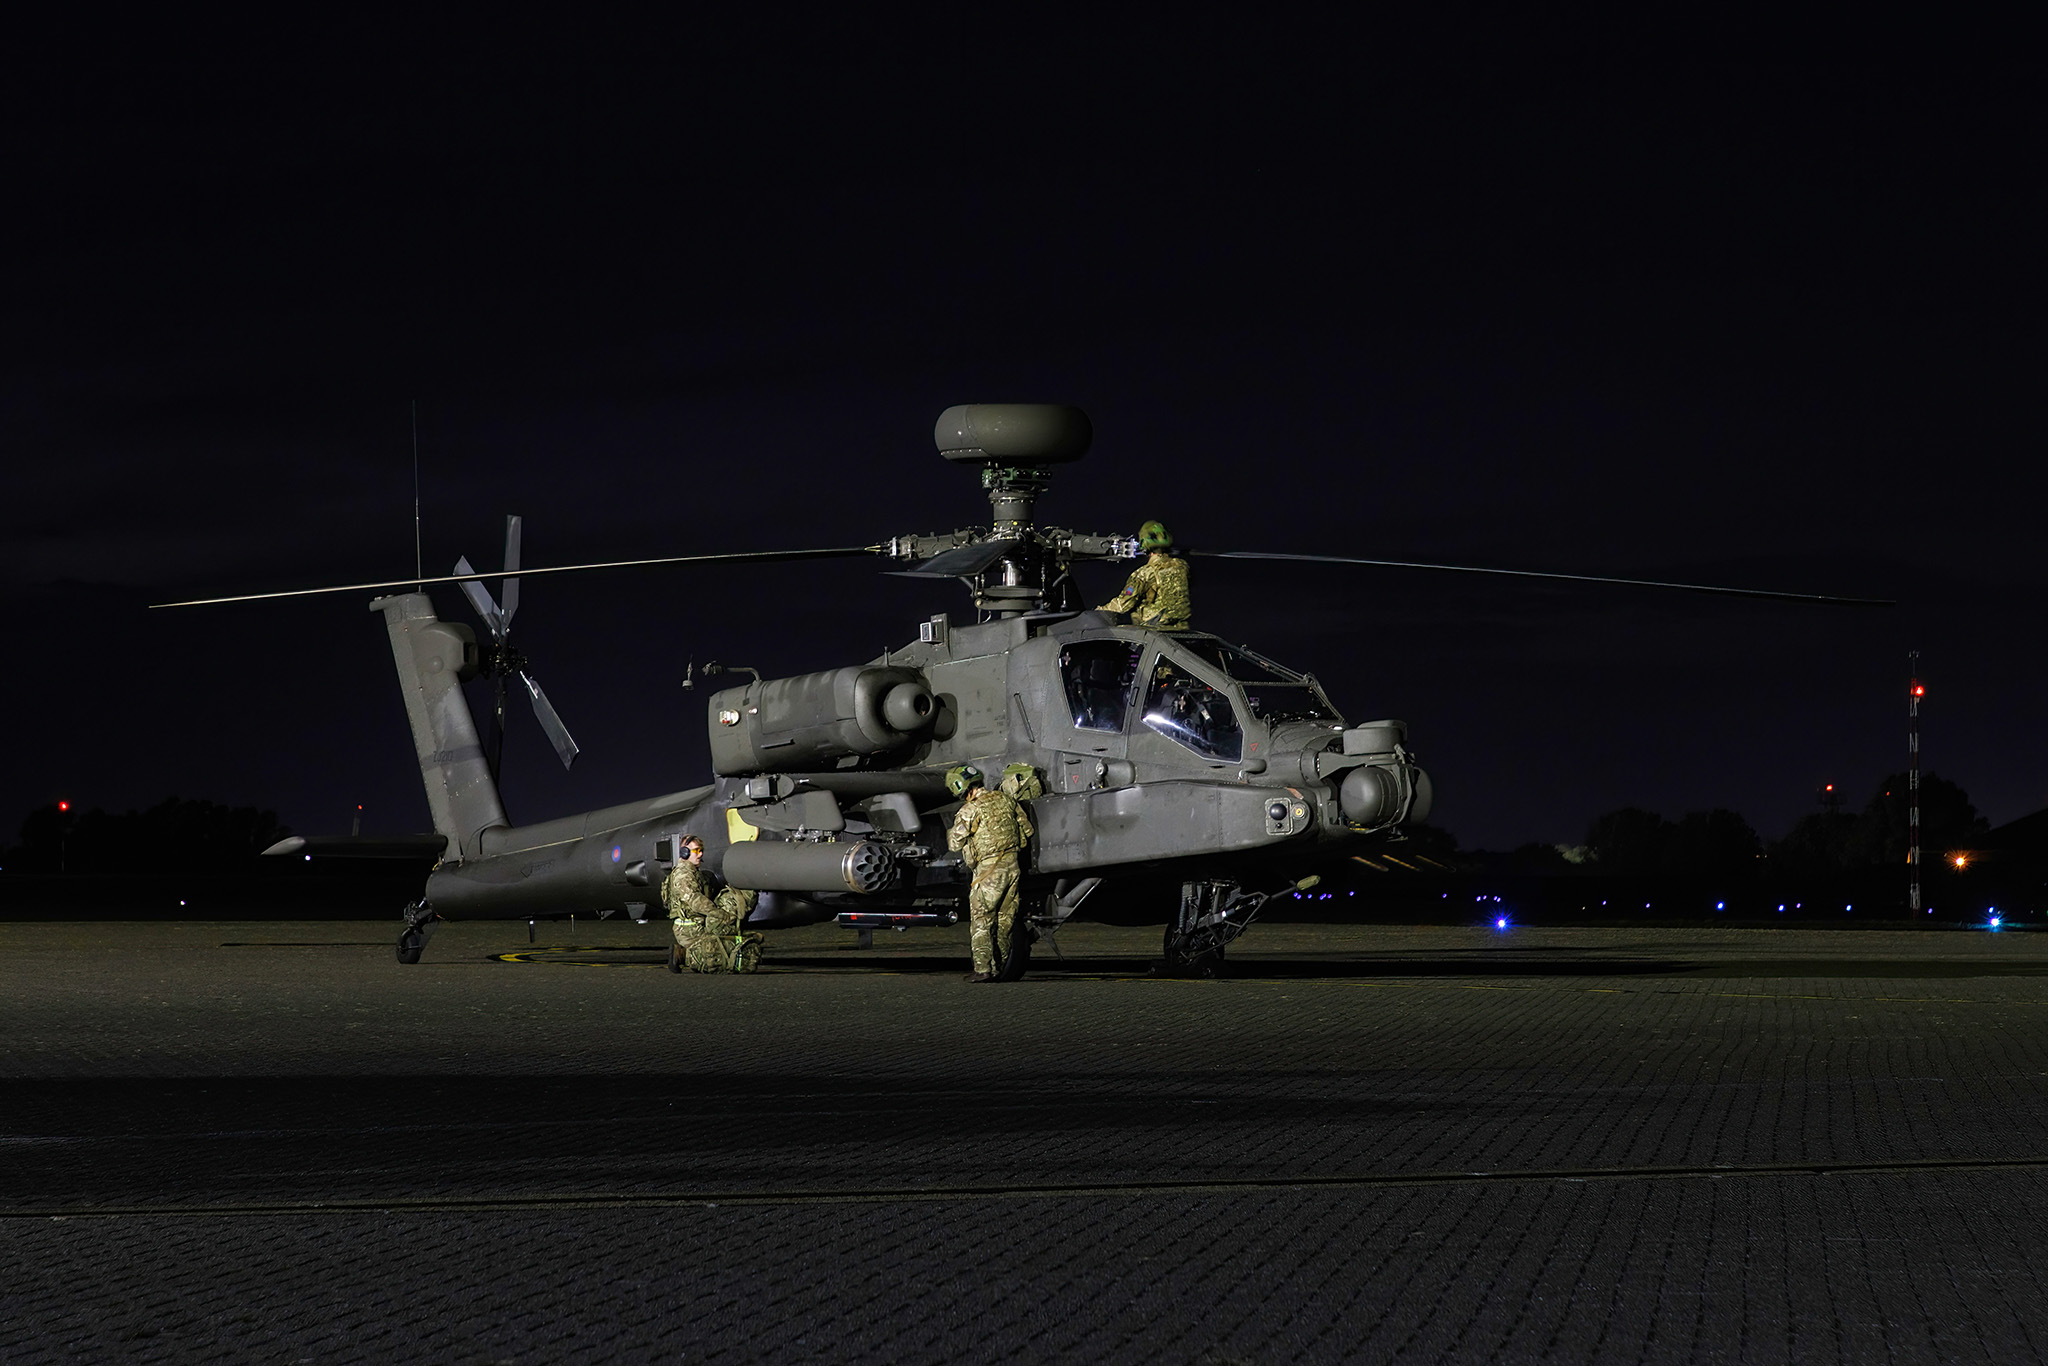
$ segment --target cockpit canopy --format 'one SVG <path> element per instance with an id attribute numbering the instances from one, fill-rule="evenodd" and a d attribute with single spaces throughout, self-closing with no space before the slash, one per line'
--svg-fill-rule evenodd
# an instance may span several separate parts
<path id="1" fill-rule="evenodd" d="M 1341 723 L 1342 719 L 1312 676 L 1297 673 L 1245 647 L 1235 646 L 1213 636 L 1187 635 L 1178 637 L 1175 642 L 1222 671 L 1240 686 L 1254 718 L 1269 724 L 1291 721 L 1313 721 Z"/>
<path id="2" fill-rule="evenodd" d="M 1342 719 L 1312 677 L 1298 674 L 1250 650 L 1207 635 L 1183 634 L 1157 646 L 1142 692 L 1142 705 L 1134 710 L 1147 643 L 1122 637 L 1071 641 L 1058 657 L 1065 694 L 1075 728 L 1119 733 L 1141 725 L 1212 761 L 1235 762 L 1243 758 L 1246 720 L 1269 725 L 1297 720 L 1341 724 Z"/>

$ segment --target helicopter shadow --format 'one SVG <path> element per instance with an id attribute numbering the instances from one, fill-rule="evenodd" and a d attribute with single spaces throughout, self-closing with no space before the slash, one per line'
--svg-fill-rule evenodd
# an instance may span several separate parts
<path id="1" fill-rule="evenodd" d="M 1597 959 L 1585 957 L 1526 959 L 1474 955 L 1467 957 L 1284 958 L 1226 959 L 1221 977 L 1236 980 L 1662 976 L 1696 972 L 1711 965 L 1676 959 Z M 958 973 L 969 968 L 968 960 L 925 957 L 865 957 L 851 961 L 846 957 L 796 956 L 766 959 L 764 967 L 797 971 L 878 972 L 909 975 Z M 1050 981 L 1062 978 L 1146 978 L 1154 975 L 1156 961 L 1119 957 L 1072 955 L 1062 958 L 1034 953 L 1024 981 Z"/>
<path id="2" fill-rule="evenodd" d="M 1494 947 L 1338 958 L 1308 955 L 1226 958 L 1219 978 L 1240 981 L 1683 978 L 1700 979 L 1956 979 L 2048 976 L 2048 959 L 2016 958 L 1942 959 L 1811 956 L 1775 958 L 1644 956 L 1635 947 L 1608 954 L 1583 950 L 1567 953 L 1540 947 Z M 809 975 L 943 977 L 972 970 L 967 956 L 842 951 L 768 956 L 761 967 L 764 972 Z M 1049 955 L 1041 949 L 1033 954 L 1023 981 L 1047 984 L 1059 981 L 1136 980 L 1161 977 L 1158 960 L 1122 955 Z M 545 947 L 489 955 L 498 962 L 579 967 L 663 967 L 661 951 L 642 944 L 574 947 Z"/>

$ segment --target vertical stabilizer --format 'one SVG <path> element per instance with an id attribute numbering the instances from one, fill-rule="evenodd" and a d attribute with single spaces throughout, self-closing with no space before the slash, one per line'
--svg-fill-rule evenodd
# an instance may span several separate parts
<path id="1" fill-rule="evenodd" d="M 475 665 L 475 639 L 461 628 L 439 621 L 425 592 L 377 598 L 369 605 L 384 614 L 435 829 L 449 840 L 449 855 L 465 859 L 479 855 L 482 831 L 508 823 L 460 683 L 466 667 Z"/>

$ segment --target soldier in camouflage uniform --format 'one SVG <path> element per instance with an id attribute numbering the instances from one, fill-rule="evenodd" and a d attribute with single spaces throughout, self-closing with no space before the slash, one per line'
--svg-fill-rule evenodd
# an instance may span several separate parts
<path id="1" fill-rule="evenodd" d="M 1025 807 L 1005 792 L 986 790 L 980 770 L 964 765 L 947 773 L 948 790 L 965 798 L 948 835 L 948 848 L 962 853 L 972 876 L 969 894 L 970 927 L 974 972 L 965 979 L 972 983 L 995 981 L 1012 946 L 1020 897 L 1020 854 L 1035 831 Z"/>
<path id="2" fill-rule="evenodd" d="M 680 972 L 684 966 L 698 973 L 753 972 L 758 967 L 763 936 L 743 929 L 757 901 L 757 893 L 728 887 L 716 890 L 710 875 L 702 869 L 703 843 L 697 836 L 685 836 L 680 857 L 662 884 L 662 901 L 672 920 L 676 946 L 670 950 L 669 971 Z"/>
<path id="3" fill-rule="evenodd" d="M 1161 522 L 1148 520 L 1141 529 L 1139 543 L 1149 557 L 1132 572 L 1122 592 L 1099 610 L 1131 613 L 1135 625 L 1166 631 L 1187 630 L 1192 622 L 1188 561 L 1171 554 L 1172 538 Z"/>

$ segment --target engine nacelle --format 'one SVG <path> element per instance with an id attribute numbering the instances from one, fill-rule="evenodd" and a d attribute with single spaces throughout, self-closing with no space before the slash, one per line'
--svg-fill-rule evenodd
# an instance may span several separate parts
<path id="1" fill-rule="evenodd" d="M 709 699 L 707 717 L 713 769 L 719 776 L 739 776 L 765 772 L 811 772 L 832 768 L 845 757 L 881 754 L 909 745 L 934 724 L 939 706 L 919 672 L 902 667 L 853 666 L 830 671 L 760 682 L 718 692 Z"/>

